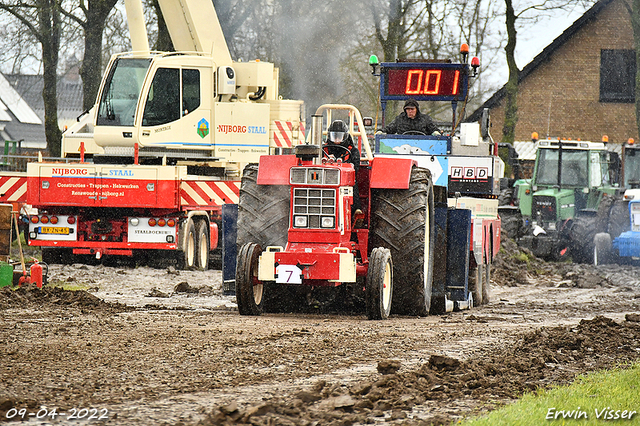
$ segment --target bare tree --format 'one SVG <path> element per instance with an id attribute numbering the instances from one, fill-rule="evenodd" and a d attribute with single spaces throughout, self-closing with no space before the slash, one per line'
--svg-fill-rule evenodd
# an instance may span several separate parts
<path id="1" fill-rule="evenodd" d="M 69 11 L 63 11 L 63 13 L 79 25 L 84 30 L 84 55 L 80 72 L 83 83 L 83 109 L 88 110 L 94 105 L 100 85 L 102 70 L 102 48 L 103 34 L 107 18 L 111 12 L 115 5 L 117 0 L 87 0 L 87 2 L 81 0 L 78 6 L 75 10 Z M 76 15 L 77 12 L 83 13 L 84 19 Z"/>
<path id="2" fill-rule="evenodd" d="M 62 25 L 61 20 L 61 0 L 35 0 L 27 1 L 18 0 L 14 1 L 3 1 L 0 5 L 0 10 L 6 11 L 18 20 L 38 41 L 41 46 L 44 84 L 43 93 L 45 116 L 45 135 L 49 152 L 53 156 L 59 156 L 61 151 L 61 139 L 62 133 L 58 125 L 57 116 L 57 69 L 59 57 L 61 30 Z"/>

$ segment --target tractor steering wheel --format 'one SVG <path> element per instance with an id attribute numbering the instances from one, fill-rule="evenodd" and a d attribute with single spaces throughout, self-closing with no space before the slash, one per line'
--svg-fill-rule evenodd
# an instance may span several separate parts
<path id="1" fill-rule="evenodd" d="M 343 162 L 347 162 L 350 158 L 351 154 L 351 152 L 348 148 L 338 144 L 326 144 L 324 145 L 323 146 L 323 155 L 328 158 L 332 157 L 331 156 L 328 151 L 328 148 L 333 147 L 337 147 L 342 149 L 346 153 L 339 157 L 341 158 Z"/>
<path id="2" fill-rule="evenodd" d="M 426 136 L 426 133 L 422 132 L 423 131 L 414 130 L 410 130 L 405 132 L 404 131 L 403 135 L 421 135 Z"/>

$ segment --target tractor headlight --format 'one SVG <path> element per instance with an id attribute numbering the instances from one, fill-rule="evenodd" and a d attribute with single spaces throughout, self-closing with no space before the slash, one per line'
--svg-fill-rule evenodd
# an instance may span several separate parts
<path id="1" fill-rule="evenodd" d="M 335 221 L 334 217 L 330 216 L 323 216 L 321 220 L 321 227 L 324 228 L 334 228 L 335 226 Z"/>
<path id="2" fill-rule="evenodd" d="M 294 216 L 294 227 L 301 228 L 307 227 L 307 216 Z"/>

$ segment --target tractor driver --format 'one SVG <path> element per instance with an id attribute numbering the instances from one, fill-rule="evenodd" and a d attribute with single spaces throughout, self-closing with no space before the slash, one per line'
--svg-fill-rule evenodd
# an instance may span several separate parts
<path id="1" fill-rule="evenodd" d="M 417 101 L 413 99 L 409 99 L 404 103 L 403 112 L 396 117 L 392 122 L 383 128 L 382 132 L 388 134 L 411 134 L 440 135 L 441 133 L 439 129 L 428 114 L 420 112 L 419 105 Z"/>
<path id="2" fill-rule="evenodd" d="M 332 157 L 353 164 L 356 175 L 360 167 L 360 152 L 353 140 L 344 121 L 340 120 L 334 120 L 327 130 L 327 142 L 323 148 L 324 155 L 330 158 Z M 353 208 L 356 214 L 362 214 L 357 180 L 353 187 Z"/>

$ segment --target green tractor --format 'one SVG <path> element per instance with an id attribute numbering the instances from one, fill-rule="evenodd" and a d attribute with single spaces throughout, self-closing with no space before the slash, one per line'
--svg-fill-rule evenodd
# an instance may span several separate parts
<path id="1" fill-rule="evenodd" d="M 513 196 L 503 200 L 499 210 L 507 235 L 515 240 L 521 246 L 527 248 L 535 255 L 547 260 L 563 260 L 571 256 L 574 262 L 591 262 L 593 254 L 593 240 L 596 230 L 596 216 L 600 202 L 605 194 L 617 194 L 620 190 L 618 181 L 619 159 L 617 154 L 607 150 L 604 143 L 597 142 L 552 140 L 546 139 L 537 142 L 536 157 L 532 178 L 515 180 L 511 192 Z"/>

